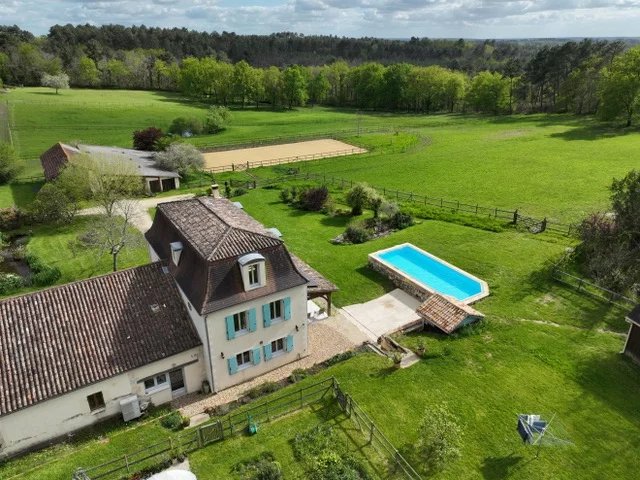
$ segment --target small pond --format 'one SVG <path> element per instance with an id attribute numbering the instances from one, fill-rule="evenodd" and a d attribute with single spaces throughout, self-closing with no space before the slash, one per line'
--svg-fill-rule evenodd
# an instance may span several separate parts
<path id="1" fill-rule="evenodd" d="M 25 278 L 29 277 L 31 272 L 29 267 L 23 258 L 23 247 L 29 242 L 29 236 L 21 234 L 10 236 L 4 239 L 8 240 L 8 245 L 4 248 L 0 250 L 0 275 L 5 274 L 15 274 Z"/>

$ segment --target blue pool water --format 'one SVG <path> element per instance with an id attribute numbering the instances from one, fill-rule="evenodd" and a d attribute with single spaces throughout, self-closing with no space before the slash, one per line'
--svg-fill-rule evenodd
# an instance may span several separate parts
<path id="1" fill-rule="evenodd" d="M 454 269 L 438 260 L 409 245 L 406 245 L 375 255 L 377 257 L 413 279 L 417 282 L 439 293 L 453 297 L 458 300 L 463 301 L 482 292 L 482 286 L 480 282 L 460 271 Z"/>

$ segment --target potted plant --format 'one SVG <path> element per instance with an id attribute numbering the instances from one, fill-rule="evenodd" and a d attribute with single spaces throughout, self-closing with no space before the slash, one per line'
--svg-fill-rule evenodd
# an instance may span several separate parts
<path id="1" fill-rule="evenodd" d="M 423 358 L 425 355 L 426 351 L 426 347 L 423 339 L 421 337 L 417 342 L 416 349 L 416 353 L 419 357 Z"/>

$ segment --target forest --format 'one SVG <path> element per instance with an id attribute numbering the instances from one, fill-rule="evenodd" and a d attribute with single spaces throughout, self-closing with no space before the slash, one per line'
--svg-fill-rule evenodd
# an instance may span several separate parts
<path id="1" fill-rule="evenodd" d="M 191 98 L 222 104 L 254 105 L 281 108 L 317 104 L 375 110 L 407 111 L 423 113 L 473 111 L 495 114 L 541 112 L 601 113 L 604 119 L 620 118 L 631 124 L 639 90 L 640 60 L 632 41 L 587 39 L 561 42 L 557 41 L 456 40 L 417 38 L 405 40 L 311 36 L 285 32 L 265 36 L 155 28 L 121 26 L 55 25 L 46 36 L 38 37 L 15 26 L 0 27 L 0 82 L 8 86 L 51 86 L 57 90 L 69 86 L 91 88 L 137 89 L 178 91 Z"/>

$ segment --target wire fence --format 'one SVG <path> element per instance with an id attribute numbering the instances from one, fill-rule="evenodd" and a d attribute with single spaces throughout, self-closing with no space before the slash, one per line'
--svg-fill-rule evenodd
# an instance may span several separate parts
<path id="1" fill-rule="evenodd" d="M 483 206 L 479 204 L 472 204 L 440 197 L 432 197 L 416 193 L 403 191 L 377 186 L 370 186 L 386 198 L 398 202 L 405 202 L 444 209 L 457 213 L 463 213 L 488 217 L 500 220 L 508 221 L 514 225 L 525 228 L 532 233 L 541 233 L 547 231 L 569 236 L 576 234 L 577 230 L 575 224 L 568 224 L 552 221 L 546 218 L 536 218 L 521 214 L 518 209 L 508 210 L 496 207 Z M 352 180 L 338 177 L 331 175 L 305 172 L 291 175 L 285 178 L 309 180 L 326 185 L 337 186 L 341 188 L 350 188 L 359 183 Z M 265 183 L 275 183 L 283 179 L 266 179 Z"/>
<path id="2" fill-rule="evenodd" d="M 349 394 L 344 392 L 336 380 L 334 384 L 335 396 L 339 406 L 351 420 L 365 438 L 368 444 L 374 448 L 382 457 L 386 459 L 390 467 L 403 477 L 409 480 L 421 480 L 421 476 L 416 471 L 380 430 L 373 421 L 366 413 L 353 399 Z"/>
<path id="3" fill-rule="evenodd" d="M 640 302 L 639 297 L 631 298 L 622 294 L 600 286 L 581 277 L 573 275 L 558 268 L 554 268 L 552 275 L 555 280 L 561 283 L 576 289 L 579 292 L 609 303 L 623 308 L 634 307 Z"/>
<path id="4" fill-rule="evenodd" d="M 266 422 L 319 402 L 328 396 L 331 399 L 335 381 L 332 377 L 308 386 L 300 388 L 271 400 L 211 421 L 197 428 L 189 429 L 174 436 L 92 467 L 78 468 L 74 473 L 73 480 L 116 480 L 129 477 L 148 468 L 160 466 L 178 457 L 194 451 L 208 445 L 247 431 L 250 422 Z"/>
<path id="5" fill-rule="evenodd" d="M 79 468 L 74 472 L 72 480 L 118 480 L 132 477 L 140 472 L 151 469 L 155 470 L 170 463 L 175 459 L 209 445 L 248 431 L 251 425 L 267 422 L 309 406 L 323 402 L 337 402 L 343 412 L 353 420 L 363 434 L 368 435 L 368 443 L 387 460 L 398 467 L 398 471 L 410 480 L 420 480 L 419 476 L 404 458 L 352 398 L 343 391 L 334 376 L 295 390 L 273 399 L 216 419 L 196 428 L 187 430 L 174 436 L 92 467 Z"/>

